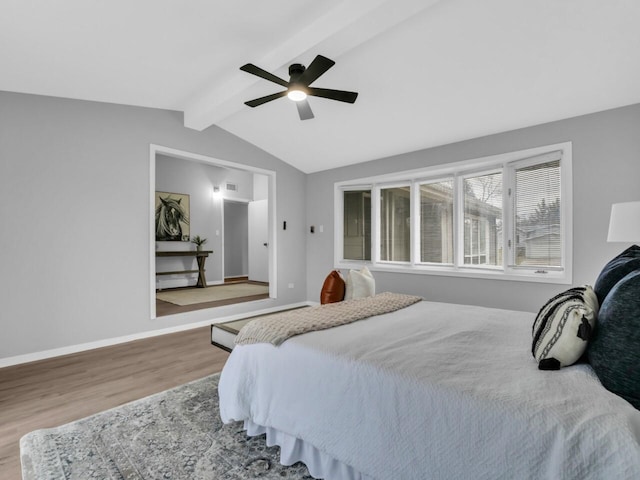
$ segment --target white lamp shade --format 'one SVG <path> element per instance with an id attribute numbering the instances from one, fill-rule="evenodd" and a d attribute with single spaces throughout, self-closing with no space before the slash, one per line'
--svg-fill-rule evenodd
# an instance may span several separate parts
<path id="1" fill-rule="evenodd" d="M 631 243 L 640 242 L 640 201 L 619 203 L 612 205 L 609 229 L 608 234 L 608 242 L 629 242 Z"/>

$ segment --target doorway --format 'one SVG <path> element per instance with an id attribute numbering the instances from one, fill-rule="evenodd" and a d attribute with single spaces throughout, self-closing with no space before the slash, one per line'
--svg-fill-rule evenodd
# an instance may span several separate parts
<path id="1" fill-rule="evenodd" d="M 248 202 L 241 202 L 225 199 L 223 204 L 224 252 L 224 279 L 226 283 L 240 279 L 249 279 L 249 231 Z"/>
<path id="2" fill-rule="evenodd" d="M 150 216 L 151 246 L 150 250 L 151 318 L 249 301 L 276 298 L 275 249 L 264 247 L 275 243 L 275 172 L 265 170 L 159 146 L 151 145 L 151 163 Z M 180 205 L 188 203 L 183 218 L 187 219 L 181 239 L 157 238 L 157 191 L 166 192 L 180 200 Z M 264 269 L 256 276 L 259 280 L 251 283 L 253 272 L 250 266 L 249 241 L 250 207 L 258 199 L 267 206 L 259 216 Z M 192 242 L 195 234 L 207 239 L 202 254 L 207 254 L 205 269 L 198 274 L 194 271 L 196 247 Z M 224 291 L 227 278 L 242 278 L 245 283 L 263 284 L 259 292 L 253 285 L 232 286 L 240 290 L 218 302 L 218 293 Z M 174 305 L 158 298 L 158 292 L 165 293 L 169 290 L 191 290 L 187 305 L 181 298 Z M 201 300 L 203 294 L 212 293 L 217 286 L 216 300 Z"/>

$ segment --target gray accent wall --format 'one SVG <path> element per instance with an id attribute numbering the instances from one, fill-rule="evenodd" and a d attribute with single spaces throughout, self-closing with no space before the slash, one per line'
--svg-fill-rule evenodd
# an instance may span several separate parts
<path id="1" fill-rule="evenodd" d="M 404 154 L 337 169 L 310 174 L 306 178 L 307 200 L 307 226 L 314 225 L 316 233 L 310 234 L 307 227 L 307 298 L 318 300 L 323 280 L 334 266 L 334 182 L 342 181 L 476 158 L 569 141 L 573 142 L 573 281 L 574 285 L 593 284 L 603 264 L 630 245 L 606 242 L 611 203 L 640 200 L 640 104 L 616 109 Z M 420 295 L 429 300 L 537 312 L 544 302 L 553 295 L 566 289 L 567 285 L 550 284 L 397 273 L 373 272 L 377 291 L 393 291 Z M 318 225 L 323 225 L 325 232 L 319 233 Z"/>
<path id="2" fill-rule="evenodd" d="M 605 242 L 611 203 L 639 200 L 640 156 L 640 104 L 372 161 L 362 164 L 306 175 L 260 149 L 215 126 L 200 133 L 183 127 L 182 115 L 177 112 L 5 92 L 0 92 L 0 188 L 3 198 L 0 208 L 0 269 L 0 359 L 150 332 L 306 300 L 318 301 L 323 280 L 333 267 L 333 190 L 335 182 L 531 148 L 568 141 L 573 141 L 574 284 L 593 283 L 603 264 L 629 245 Z M 149 191 L 153 186 L 149 163 L 150 143 L 274 171 L 277 189 L 276 208 L 278 298 L 150 319 L 150 224 Z M 533 311 L 552 295 L 566 288 L 562 285 L 374 272 L 378 291 L 398 291 L 421 295 L 429 300 Z M 316 227 L 314 235 L 309 233 L 310 224 Z"/>
<path id="3" fill-rule="evenodd" d="M 161 110 L 5 92 L 0 92 L 0 189 L 3 199 L 0 208 L 0 317 L 0 359 L 105 340 L 209 320 L 213 321 L 224 316 L 306 300 L 306 240 L 302 226 L 305 222 L 305 174 L 215 125 L 200 133 L 183 127 L 182 113 Z M 277 229 L 278 277 L 278 298 L 150 319 L 150 249 L 154 245 L 149 233 L 150 218 L 149 193 L 153 180 L 150 176 L 150 143 L 274 171 L 278 186 L 276 204 L 278 226 L 286 219 L 293 228 Z"/>

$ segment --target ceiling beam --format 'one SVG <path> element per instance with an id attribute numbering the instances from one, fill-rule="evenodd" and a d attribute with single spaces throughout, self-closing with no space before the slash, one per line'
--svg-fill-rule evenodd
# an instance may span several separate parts
<path id="1" fill-rule="evenodd" d="M 325 52 L 335 58 L 381 34 L 421 11 L 439 2 L 441 0 L 346 0 L 303 29 L 299 31 L 279 46 L 255 61 L 254 63 L 264 69 L 272 72 L 297 61 L 303 53 L 313 50 L 317 53 Z M 210 87 L 194 95 L 187 105 L 184 112 L 184 126 L 201 131 L 247 107 L 243 103 L 246 91 L 260 80 L 239 70 L 239 65 L 237 69 L 229 73 Z"/>

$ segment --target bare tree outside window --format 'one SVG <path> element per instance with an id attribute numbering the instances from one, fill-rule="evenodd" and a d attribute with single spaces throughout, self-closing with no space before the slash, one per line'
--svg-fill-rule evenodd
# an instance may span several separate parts
<path id="1" fill-rule="evenodd" d="M 502 264 L 502 237 L 501 233 L 502 213 L 502 173 L 491 173 L 465 178 L 463 182 L 464 188 L 464 264 L 471 265 L 497 266 Z"/>

